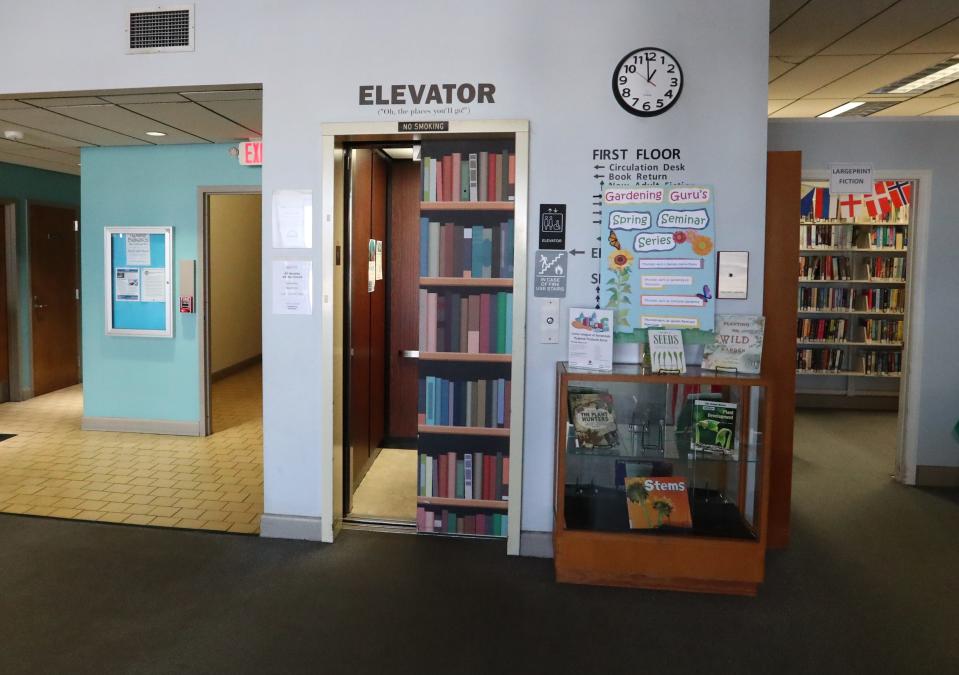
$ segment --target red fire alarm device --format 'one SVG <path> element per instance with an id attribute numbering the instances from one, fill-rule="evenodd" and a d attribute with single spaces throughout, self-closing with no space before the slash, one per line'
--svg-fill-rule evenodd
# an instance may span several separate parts
<path id="1" fill-rule="evenodd" d="M 180 260 L 179 279 L 179 309 L 180 313 L 194 313 L 195 277 L 195 260 Z"/>
<path id="2" fill-rule="evenodd" d="M 194 313 L 194 298 L 191 296 L 180 296 L 180 313 Z"/>

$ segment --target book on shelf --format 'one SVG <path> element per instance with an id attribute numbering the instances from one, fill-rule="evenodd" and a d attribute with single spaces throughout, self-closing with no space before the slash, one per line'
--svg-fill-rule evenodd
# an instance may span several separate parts
<path id="1" fill-rule="evenodd" d="M 850 288 L 817 287 L 800 286 L 798 304 L 800 311 L 848 311 L 851 307 L 853 292 Z"/>
<path id="2" fill-rule="evenodd" d="M 437 453 L 421 453 L 419 457 L 418 488 L 418 496 L 468 500 L 503 501 L 509 498 L 509 456 L 502 452 L 483 451 L 461 452 L 450 451 Z"/>
<path id="3" fill-rule="evenodd" d="M 513 297 L 512 292 L 470 293 L 454 291 L 441 291 L 433 292 L 421 287 L 419 294 L 419 350 L 427 352 L 446 352 L 508 354 L 512 352 L 512 321 Z"/>
<path id="4" fill-rule="evenodd" d="M 673 329 L 664 330 L 660 329 L 649 329 L 647 333 L 648 337 L 650 364 L 653 373 L 666 372 L 673 372 L 686 373 L 685 355 L 683 342 L 682 331 Z"/>
<path id="5" fill-rule="evenodd" d="M 845 363 L 845 349 L 819 348 L 804 348 L 802 349 L 797 349 L 797 370 L 804 371 L 842 371 Z"/>
<path id="6" fill-rule="evenodd" d="M 453 223 L 441 223 L 423 216 L 420 221 L 420 277 L 498 278 L 512 278 L 514 263 L 513 237 L 514 233 L 514 222 L 512 218 L 494 226 L 474 225 L 470 226 Z"/>
<path id="7" fill-rule="evenodd" d="M 904 341 L 903 321 L 896 319 L 860 319 L 859 323 L 862 333 L 864 342 L 887 343 L 900 344 Z"/>
<path id="8" fill-rule="evenodd" d="M 574 430 L 576 448 L 601 449 L 614 447 L 619 444 L 614 401 L 612 395 L 606 391 L 570 388 L 568 395 L 569 418 Z"/>
<path id="9" fill-rule="evenodd" d="M 800 226 L 800 248 L 826 247 L 831 248 L 851 248 L 853 241 L 853 227 L 848 225 L 805 224 Z"/>
<path id="10" fill-rule="evenodd" d="M 905 249 L 908 244 L 908 240 L 907 235 L 904 229 L 893 226 L 878 226 L 871 229 L 866 232 L 866 240 L 868 247 L 873 249 L 880 248 Z"/>
<path id="11" fill-rule="evenodd" d="M 814 319 L 806 318 L 797 320 L 797 341 L 847 341 L 847 320 L 842 318 L 828 319 Z"/>
<path id="12" fill-rule="evenodd" d="M 905 289 L 899 288 L 868 288 L 853 290 L 852 301 L 852 308 L 856 311 L 883 312 L 903 312 L 905 297 Z"/>
<path id="13" fill-rule="evenodd" d="M 417 511 L 417 528 L 419 532 L 468 535 L 478 535 L 504 537 L 508 535 L 509 520 L 506 513 L 472 512 L 458 512 L 448 508 L 440 508 L 428 506 L 418 506 Z"/>
<path id="14" fill-rule="evenodd" d="M 851 278 L 852 269 L 849 257 L 845 256 L 828 256 L 800 256 L 799 261 L 799 279 L 804 280 L 847 280 Z"/>
<path id="15" fill-rule="evenodd" d="M 714 340 L 704 347 L 702 367 L 707 370 L 727 370 L 742 373 L 756 374 L 760 372 L 765 320 L 762 315 L 716 315 Z"/>
<path id="16" fill-rule="evenodd" d="M 900 256 L 870 256 L 863 259 L 864 270 L 866 279 L 871 280 L 882 280 L 905 281 L 906 267 L 906 262 L 904 257 Z"/>
<path id="17" fill-rule="evenodd" d="M 510 380 L 505 378 L 470 380 L 454 380 L 432 376 L 419 378 L 418 409 L 418 421 L 420 425 L 435 426 L 508 428 L 510 420 L 510 403 L 511 387 Z"/>
<path id="18" fill-rule="evenodd" d="M 732 456 L 738 447 L 738 440 L 736 436 L 736 421 L 738 409 L 738 404 L 732 402 L 703 399 L 694 400 L 693 415 L 693 438 L 690 449 L 707 455 Z"/>
<path id="19" fill-rule="evenodd" d="M 625 484 L 629 525 L 631 529 L 654 529 L 664 527 L 691 528 L 693 523 L 690 508 L 688 484 L 685 477 L 626 477 Z"/>
<path id="20" fill-rule="evenodd" d="M 875 374 L 880 375 L 884 374 L 897 375 L 901 373 L 902 367 L 902 352 L 893 350 L 871 350 L 869 351 L 860 351 L 858 356 L 860 371 L 866 374 Z"/>
<path id="21" fill-rule="evenodd" d="M 513 201 L 515 197 L 515 153 L 504 151 L 498 152 L 483 151 L 477 152 L 456 152 L 437 157 L 425 156 L 421 158 L 421 200 L 425 202 L 472 202 Z"/>

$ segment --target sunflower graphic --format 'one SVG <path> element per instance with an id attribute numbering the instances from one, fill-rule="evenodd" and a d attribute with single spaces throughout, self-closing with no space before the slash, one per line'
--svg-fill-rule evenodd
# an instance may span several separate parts
<path id="1" fill-rule="evenodd" d="M 609 265 L 610 269 L 618 272 L 628 269 L 632 263 L 634 258 L 630 252 L 625 250 L 616 250 L 609 254 Z"/>

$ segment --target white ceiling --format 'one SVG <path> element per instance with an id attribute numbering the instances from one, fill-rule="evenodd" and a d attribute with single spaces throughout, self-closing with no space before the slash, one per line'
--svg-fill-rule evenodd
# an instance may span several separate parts
<path id="1" fill-rule="evenodd" d="M 770 0 L 769 117 L 814 117 L 851 100 L 896 102 L 892 106 L 876 112 L 870 116 L 930 116 L 959 115 L 959 82 L 916 96 L 868 93 L 959 54 L 959 3 L 955 0 Z"/>
<path id="2" fill-rule="evenodd" d="M 0 97 L 0 161 L 75 174 L 79 174 L 80 148 L 90 146 L 158 145 L 168 144 L 233 142 L 260 137 L 262 128 L 262 91 L 258 85 L 237 85 L 229 87 L 94 92 Z M 25 135 L 22 141 L 7 141 L 1 133 L 8 130 L 20 131 Z M 146 136 L 147 130 L 166 133 L 161 137 Z"/>

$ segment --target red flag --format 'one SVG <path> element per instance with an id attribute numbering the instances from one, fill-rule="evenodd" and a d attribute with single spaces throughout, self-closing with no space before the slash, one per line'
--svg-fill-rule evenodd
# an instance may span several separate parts
<path id="1" fill-rule="evenodd" d="M 885 181 L 886 190 L 892 203 L 896 208 L 900 208 L 911 203 L 911 183 L 904 181 Z"/>
<path id="2" fill-rule="evenodd" d="M 883 182 L 878 181 L 874 183 L 874 194 L 863 194 L 863 202 L 867 212 L 870 217 L 875 218 L 887 213 L 891 210 L 892 205 Z"/>

